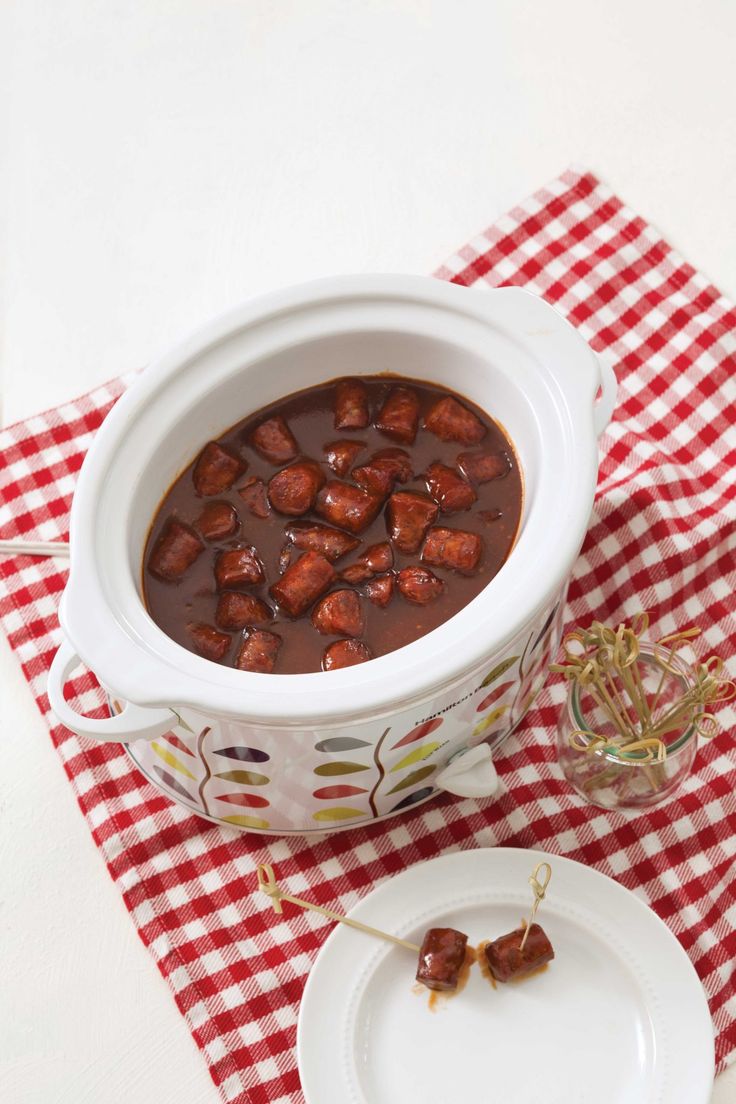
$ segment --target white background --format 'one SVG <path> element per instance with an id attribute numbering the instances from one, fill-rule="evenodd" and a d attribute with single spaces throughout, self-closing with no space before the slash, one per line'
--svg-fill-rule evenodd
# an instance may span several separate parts
<path id="1" fill-rule="evenodd" d="M 592 168 L 728 294 L 736 295 L 735 5 L 732 1 L 448 0 L 177 0 L 6 0 L 0 6 L 0 126 L 0 364 L 4 421 L 9 422 L 64 400 L 115 374 L 144 365 L 181 334 L 253 293 L 309 277 L 341 271 L 431 271 L 468 238 L 575 160 Z M 0 644 L 3 755 L 0 773 L 0 1099 L 6 1104 L 211 1104 L 219 1099 L 173 1000 L 137 937 L 93 843 L 23 680 L 3 640 Z M 713 1101 L 736 1101 L 736 1071 L 720 1079 Z"/>

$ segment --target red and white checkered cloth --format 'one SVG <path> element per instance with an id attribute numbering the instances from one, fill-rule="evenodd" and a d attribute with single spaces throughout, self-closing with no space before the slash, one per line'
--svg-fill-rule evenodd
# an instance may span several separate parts
<path id="1" fill-rule="evenodd" d="M 235 834 L 212 825 L 170 803 L 137 772 L 121 748 L 84 743 L 54 722 L 45 693 L 47 670 L 59 639 L 56 611 L 66 572 L 57 560 L 0 558 L 0 620 L 27 676 L 88 823 L 139 931 L 175 997 L 225 1102 L 256 1104 L 301 1101 L 294 1047 L 298 1005 L 307 973 L 332 924 L 294 908 L 277 918 L 256 891 L 255 864 L 272 861 L 285 889 L 346 910 L 384 878 L 422 860 L 456 849 L 499 844 L 540 848 L 575 858 L 611 875 L 650 904 L 681 940 L 708 991 L 721 1068 L 736 1054 L 736 745 L 731 708 L 721 710 L 722 734 L 698 752 L 695 771 L 678 799 L 635 816 L 600 811 L 583 803 L 567 786 L 556 763 L 552 738 L 564 689 L 558 682 L 544 691 L 519 733 L 505 744 L 497 760 L 504 790 L 498 799 L 480 802 L 444 797 L 382 825 L 340 833 L 319 842 Z M 437 275 L 461 284 L 519 284 L 543 296 L 566 315 L 593 347 L 613 362 L 620 382 L 619 406 L 605 438 L 595 511 L 570 592 L 567 623 L 619 619 L 645 607 L 660 635 L 694 622 L 703 629 L 703 646 L 729 659 L 736 648 L 736 309 L 592 174 L 570 170 L 462 249 Z M 0 537 L 64 538 L 76 474 L 94 433 L 125 384 L 118 380 L 73 403 L 0 432 Z M 102 702 L 94 678 L 77 679 L 78 705 L 87 711 Z"/>

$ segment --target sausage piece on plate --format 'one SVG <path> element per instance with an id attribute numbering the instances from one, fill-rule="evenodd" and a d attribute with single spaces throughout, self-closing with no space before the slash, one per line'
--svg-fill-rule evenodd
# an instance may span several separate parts
<path id="1" fill-rule="evenodd" d="M 399 385 L 391 389 L 384 402 L 375 421 L 375 427 L 388 436 L 407 444 L 412 444 L 416 436 L 419 418 L 419 399 L 417 393 L 413 390 Z"/>
<path id="2" fill-rule="evenodd" d="M 393 594 L 394 584 L 393 575 L 387 574 L 375 578 L 367 582 L 365 586 L 365 591 L 366 595 L 371 602 L 381 608 L 385 608 L 390 602 Z"/>
<path id="3" fill-rule="evenodd" d="M 149 571 L 160 580 L 167 582 L 179 581 L 205 548 L 198 535 L 188 526 L 172 518 L 165 525 L 149 557 L 148 566 Z"/>
<path id="4" fill-rule="evenodd" d="M 361 542 L 356 538 L 342 531 L 331 527 L 305 521 L 306 522 L 296 522 L 286 527 L 285 534 L 291 543 L 300 550 L 311 550 L 319 552 L 331 562 L 335 562 L 342 557 L 359 546 Z"/>
<path id="5" fill-rule="evenodd" d="M 505 476 L 512 468 L 511 460 L 507 452 L 502 450 L 497 452 L 479 451 L 474 452 L 470 451 L 460 453 L 457 458 L 457 465 L 462 474 L 468 479 L 477 484 L 481 484 Z"/>
<path id="6" fill-rule="evenodd" d="M 438 598 L 444 590 L 444 582 L 428 570 L 419 566 L 410 566 L 401 570 L 398 574 L 396 582 L 399 591 L 406 600 L 414 604 L 424 605 Z"/>
<path id="7" fill-rule="evenodd" d="M 486 435 L 486 428 L 476 415 L 452 396 L 446 396 L 433 404 L 424 419 L 424 427 L 444 441 L 458 441 L 465 444 L 478 443 Z"/>
<path id="8" fill-rule="evenodd" d="M 426 470 L 425 477 L 430 495 L 438 504 L 443 513 L 452 513 L 466 510 L 470 508 L 476 500 L 477 496 L 471 485 L 453 469 L 440 463 L 433 463 Z"/>
<path id="9" fill-rule="evenodd" d="M 416 980 L 432 990 L 441 991 L 453 991 L 457 988 L 460 972 L 465 962 L 468 935 L 451 928 L 430 928 L 425 934 L 420 948 Z"/>
<path id="10" fill-rule="evenodd" d="M 238 488 L 238 493 L 245 503 L 252 515 L 262 519 L 267 518 L 271 512 L 267 497 L 265 484 L 263 480 L 252 476 L 242 487 Z"/>
<path id="11" fill-rule="evenodd" d="M 337 383 L 336 390 L 334 425 L 336 429 L 361 429 L 369 426 L 370 416 L 367 387 L 360 379 L 346 379 Z"/>
<path id="12" fill-rule="evenodd" d="M 546 934 L 540 925 L 533 923 L 530 928 L 523 952 L 520 948 L 525 931 L 524 927 L 502 936 L 485 945 L 484 952 L 488 965 L 494 978 L 500 982 L 521 978 L 545 965 L 555 957 L 553 948 Z"/>
<path id="13" fill-rule="evenodd" d="M 314 551 L 307 551 L 288 567 L 281 578 L 270 587 L 270 593 L 284 611 L 291 617 L 300 617 L 332 584 L 335 578 L 334 568 L 324 556 Z"/>
<path id="14" fill-rule="evenodd" d="M 474 533 L 435 526 L 428 531 L 421 557 L 423 561 L 432 565 L 451 569 L 466 575 L 474 574 L 478 568 L 483 547 L 481 537 Z"/>
<path id="15" fill-rule="evenodd" d="M 255 549 L 251 546 L 245 546 L 240 548 L 226 550 L 219 553 L 215 562 L 215 576 L 218 589 L 222 590 L 234 586 L 255 584 L 264 580 L 263 568 Z"/>
<path id="16" fill-rule="evenodd" d="M 210 660 L 217 662 L 223 659 L 230 646 L 231 638 L 227 633 L 221 632 L 212 626 L 205 623 L 187 623 L 187 632 L 197 653 Z"/>
<path id="17" fill-rule="evenodd" d="M 323 654 L 322 667 L 324 671 L 343 668 L 365 662 L 373 658 L 371 651 L 364 643 L 356 640 L 341 640 L 330 644 Z"/>
<path id="18" fill-rule="evenodd" d="M 251 672 L 268 674 L 273 671 L 282 642 L 281 637 L 274 633 L 260 629 L 255 628 L 244 631 L 243 640 L 234 665 L 237 669 Z"/>
<path id="19" fill-rule="evenodd" d="M 213 501 L 206 504 L 194 524 L 196 528 L 207 541 L 220 540 L 235 534 L 239 526 L 239 520 L 237 512 L 231 504 L 223 501 Z"/>
<path id="20" fill-rule="evenodd" d="M 412 492 L 401 491 L 392 494 L 388 501 L 386 512 L 387 525 L 390 538 L 401 552 L 412 554 L 418 550 L 428 529 L 436 519 L 439 512 L 437 504 L 425 496 Z"/>
<path id="21" fill-rule="evenodd" d="M 273 612 L 265 602 L 251 595 L 238 592 L 229 591 L 222 594 L 219 598 L 216 610 L 215 619 L 217 624 L 220 628 L 233 631 L 242 629 L 247 625 L 257 625 L 267 623 L 273 620 Z"/>
<path id="22" fill-rule="evenodd" d="M 360 600 L 355 591 L 346 589 L 332 592 L 320 600 L 313 610 L 311 619 L 315 628 L 322 634 L 355 637 L 361 636 L 365 627 L 365 620 Z"/>
<path id="23" fill-rule="evenodd" d="M 337 481 L 328 481 L 319 493 L 315 508 L 316 513 L 330 523 L 355 534 L 362 532 L 377 516 L 384 501 L 382 496 L 371 493 L 362 488 Z"/>
<path id="24" fill-rule="evenodd" d="M 204 447 L 197 460 L 193 470 L 192 476 L 195 488 L 198 494 L 205 496 L 220 494 L 229 489 L 237 478 L 245 471 L 247 465 L 240 457 L 236 456 L 217 443 L 211 441 Z"/>
<path id="25" fill-rule="evenodd" d="M 338 476 L 343 477 L 347 474 L 358 456 L 365 448 L 365 442 L 359 441 L 340 440 L 324 445 L 324 451 L 327 464 Z"/>
<path id="26" fill-rule="evenodd" d="M 388 571 L 392 568 L 394 559 L 392 548 L 388 542 L 381 542 L 370 546 L 361 554 L 355 563 L 340 571 L 341 578 L 350 583 L 358 583 L 366 581 L 374 576 Z"/>
<path id="27" fill-rule="evenodd" d="M 325 474 L 315 461 L 307 460 L 286 467 L 271 478 L 268 487 L 268 496 L 272 507 L 281 514 L 297 516 L 307 513 L 313 506 L 318 492 L 325 482 Z"/>
<path id="28" fill-rule="evenodd" d="M 281 415 L 277 415 L 261 423 L 251 434 L 250 443 L 263 458 L 274 464 L 283 464 L 295 458 L 298 453 L 298 445 L 285 420 Z"/>

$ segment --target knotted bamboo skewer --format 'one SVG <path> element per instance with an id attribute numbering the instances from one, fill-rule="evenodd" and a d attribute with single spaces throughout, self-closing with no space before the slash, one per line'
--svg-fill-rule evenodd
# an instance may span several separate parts
<path id="1" fill-rule="evenodd" d="M 287 901 L 305 909 L 319 913 L 331 919 L 373 936 L 398 945 L 417 954 L 421 951 L 418 945 L 401 939 L 381 930 L 352 919 L 316 904 L 283 892 L 277 885 L 273 868 L 267 864 L 262 864 L 257 867 L 258 884 L 261 891 L 269 897 L 275 912 L 281 915 L 282 911 L 281 901 Z"/>
<path id="2" fill-rule="evenodd" d="M 532 888 L 534 899 L 529 919 L 525 927 L 524 934 L 519 947 L 520 952 L 523 950 L 540 904 L 545 897 L 547 888 L 551 878 L 552 872 L 550 864 L 546 862 L 540 862 L 535 868 L 529 878 L 529 882 Z M 540 871 L 544 871 L 543 880 L 539 877 Z"/>

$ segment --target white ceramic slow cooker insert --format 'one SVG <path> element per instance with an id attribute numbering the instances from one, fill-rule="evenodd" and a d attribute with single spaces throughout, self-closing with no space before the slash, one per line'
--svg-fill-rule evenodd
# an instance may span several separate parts
<path id="1" fill-rule="evenodd" d="M 354 276 L 321 281 L 264 296 L 214 322 L 142 374 L 106 418 L 84 463 L 71 512 L 71 574 L 59 610 L 65 641 L 52 666 L 48 693 L 59 718 L 82 736 L 126 742 L 147 775 L 178 801 L 227 824 L 264 831 L 322 831 L 386 815 L 417 792 L 434 792 L 448 762 L 474 748 L 465 768 L 455 762 L 448 775 L 467 775 L 458 792 L 493 788 L 487 749 L 521 720 L 520 685 L 530 673 L 507 666 L 509 708 L 479 732 L 478 696 L 489 667 L 503 667 L 540 633 L 535 682 L 543 676 L 538 660 L 555 646 L 556 616 L 588 523 L 597 475 L 597 437 L 609 420 L 615 398 L 615 380 L 572 327 L 542 300 L 519 289 L 474 290 L 415 276 Z M 501 423 L 514 445 L 524 476 L 524 507 L 519 535 L 508 561 L 478 597 L 443 625 L 413 643 L 362 665 L 326 673 L 268 675 L 243 672 L 207 661 L 175 643 L 154 624 L 142 601 L 141 559 L 151 520 L 169 486 L 202 446 L 248 414 L 295 391 L 345 375 L 375 375 L 383 371 L 426 380 L 464 394 Z M 114 700 L 125 703 L 118 715 L 100 722 L 75 714 L 63 697 L 63 685 L 79 659 L 93 670 Z M 314 773 L 323 766 L 362 758 L 359 771 Z M 181 740 L 193 746 L 182 773 L 171 764 Z M 346 805 L 338 797 L 316 798 L 314 792 L 359 790 Z M 410 741 L 412 720 L 437 734 L 428 745 L 423 733 Z M 397 789 L 405 771 L 422 777 Z M 221 785 L 238 788 L 223 805 Z M 495 713 L 507 703 L 502 693 L 490 705 Z M 412 751 L 433 748 L 400 768 Z M 327 818 L 328 808 L 354 812 Z M 249 787 L 247 776 L 265 778 Z"/>

